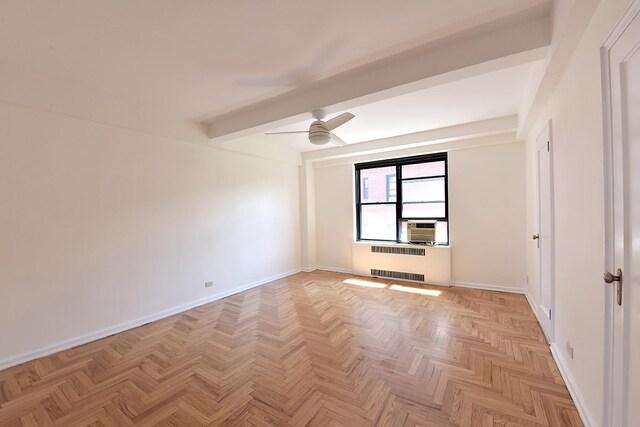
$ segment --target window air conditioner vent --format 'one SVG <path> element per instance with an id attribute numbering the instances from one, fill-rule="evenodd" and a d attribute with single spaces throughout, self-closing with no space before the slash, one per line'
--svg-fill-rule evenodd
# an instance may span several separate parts
<path id="1" fill-rule="evenodd" d="M 425 256 L 426 252 L 425 248 L 402 247 L 386 246 L 377 246 L 373 245 L 375 246 L 371 246 L 371 253 L 397 254 L 404 255 L 408 255 Z"/>
<path id="2" fill-rule="evenodd" d="M 374 269 L 371 269 L 371 276 L 389 278 L 404 280 L 412 281 L 425 282 L 424 274 L 419 274 L 403 272 Z"/>
<path id="3" fill-rule="evenodd" d="M 407 222 L 407 237 L 409 242 L 414 243 L 422 243 L 432 245 L 435 243 L 436 228 L 436 221 L 421 221 L 411 220 Z"/>

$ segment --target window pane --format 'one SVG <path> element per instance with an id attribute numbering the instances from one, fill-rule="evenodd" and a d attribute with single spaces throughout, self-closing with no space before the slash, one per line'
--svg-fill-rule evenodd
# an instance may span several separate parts
<path id="1" fill-rule="evenodd" d="M 439 161 L 437 162 L 420 163 L 402 166 L 402 178 L 410 178 L 427 177 L 434 176 L 445 175 L 445 161 Z"/>
<path id="2" fill-rule="evenodd" d="M 402 242 L 407 243 L 408 241 L 408 233 L 407 229 L 408 229 L 407 221 L 400 221 L 400 226 L 401 224 L 400 231 L 400 236 L 399 241 Z"/>
<path id="3" fill-rule="evenodd" d="M 415 202 L 438 201 L 445 201 L 445 183 L 444 178 L 424 178 L 426 179 L 421 179 L 406 181 L 402 181 L 402 194 L 403 202 Z"/>
<path id="4" fill-rule="evenodd" d="M 394 202 L 397 200 L 396 195 L 397 197 L 396 188 L 396 174 L 387 174 L 386 177 L 386 201 L 390 202 Z"/>
<path id="5" fill-rule="evenodd" d="M 361 202 L 379 202 L 396 201 L 396 192 L 395 183 L 396 169 L 393 165 L 389 167 L 385 167 L 369 169 L 362 169 L 360 172 L 360 186 Z M 365 194 L 367 197 L 365 200 Z"/>
<path id="6" fill-rule="evenodd" d="M 363 205 L 361 212 L 361 239 L 396 240 L 396 219 L 395 204 L 388 205 Z"/>
<path id="7" fill-rule="evenodd" d="M 435 203 L 415 203 L 403 204 L 402 211 L 402 218 L 445 218 L 445 203 L 441 202 L 437 202 Z"/>
<path id="8" fill-rule="evenodd" d="M 439 244 L 448 244 L 448 223 L 445 221 L 437 221 L 436 224 L 436 243 Z"/>
<path id="9" fill-rule="evenodd" d="M 362 179 L 362 200 L 368 200 L 369 196 L 369 191 L 368 193 L 369 188 L 368 183 L 368 178 L 366 177 Z"/>

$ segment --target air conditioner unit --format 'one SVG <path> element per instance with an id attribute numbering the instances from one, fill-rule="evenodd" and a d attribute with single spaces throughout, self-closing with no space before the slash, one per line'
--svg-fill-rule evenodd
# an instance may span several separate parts
<path id="1" fill-rule="evenodd" d="M 422 243 L 431 245 L 435 244 L 436 238 L 435 240 L 436 221 L 420 220 L 422 221 L 411 220 L 407 222 L 407 238 L 410 243 Z"/>

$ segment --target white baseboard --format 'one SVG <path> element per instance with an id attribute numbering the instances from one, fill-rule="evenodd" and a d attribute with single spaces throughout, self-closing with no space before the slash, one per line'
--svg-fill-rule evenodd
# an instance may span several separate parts
<path id="1" fill-rule="evenodd" d="M 566 360 L 555 342 L 551 342 L 549 346 L 553 357 L 560 371 L 562 377 L 577 409 L 580 417 L 583 423 L 586 427 L 594 427 L 599 424 L 595 422 L 593 417 L 584 404 L 584 399 L 581 394 L 575 386 L 575 380 L 568 369 Z M 540 323 L 540 314 L 536 307 L 537 305 L 528 290 L 526 288 L 524 294 L 531 308 Z"/>
<path id="2" fill-rule="evenodd" d="M 524 294 L 530 306 L 534 312 L 534 313 L 536 312 L 534 303 L 533 298 L 530 293 L 528 289 L 524 289 Z"/>
<path id="3" fill-rule="evenodd" d="M 303 271 L 309 272 L 317 269 L 322 270 L 352 274 L 351 270 L 319 266 L 308 269 L 296 269 L 247 284 L 242 286 L 174 307 L 118 325 L 87 334 L 36 350 L 5 359 L 0 360 L 0 371 L 5 369 L 61 351 L 81 345 L 121 332 L 138 327 L 150 322 L 162 319 L 229 296 L 291 275 Z M 566 366 L 566 362 L 556 343 L 552 343 L 550 347 L 552 355 L 558 366 L 561 374 L 583 422 L 588 427 L 594 427 L 598 425 L 591 414 L 582 402 L 584 401 L 582 395 L 574 385 L 575 381 Z M 502 287 L 498 286 L 463 282 L 452 282 L 451 286 L 524 294 L 536 316 L 538 316 L 533 299 L 526 288 L 512 287 Z"/>
<path id="4" fill-rule="evenodd" d="M 317 266 L 316 269 L 319 270 L 333 272 L 351 274 L 353 274 L 352 270 L 348 269 L 331 267 L 325 266 Z"/>
<path id="5" fill-rule="evenodd" d="M 0 360 L 0 371 L 8 368 L 14 366 L 40 358 L 54 353 L 76 347 L 118 333 L 141 326 L 147 323 L 162 319 L 188 310 L 226 297 L 288 276 L 300 272 L 302 269 L 297 269 L 276 275 L 247 284 L 233 289 L 220 292 L 198 300 L 193 301 L 146 316 L 87 334 L 60 342 L 43 348 Z"/>
<path id="6" fill-rule="evenodd" d="M 583 404 L 584 400 L 583 396 L 575 386 L 575 380 L 571 374 L 567 367 L 566 360 L 555 342 L 550 345 L 551 352 L 554 358 L 569 392 L 574 402 L 583 423 L 587 427 L 594 427 L 598 425 L 594 420 L 592 414 L 588 411 L 587 407 Z"/>
<path id="7" fill-rule="evenodd" d="M 528 302 L 538 321 L 538 322 L 542 324 L 542 320 L 540 311 L 537 308 L 537 306 L 534 301 L 528 289 L 525 289 L 525 290 L 524 294 L 527 299 Z M 550 341 L 548 337 L 546 338 Z M 544 334 L 544 329 L 543 332 Z M 545 335 L 546 337 L 546 332 Z"/>
<path id="8" fill-rule="evenodd" d="M 522 287 L 505 287 L 501 286 L 484 284 L 465 282 L 452 282 L 450 286 L 467 288 L 496 291 L 511 293 L 522 294 L 526 294 L 526 288 Z"/>
<path id="9" fill-rule="evenodd" d="M 353 274 L 352 270 L 348 269 L 339 268 L 324 266 L 313 266 L 315 267 L 310 267 L 301 269 L 301 271 L 306 272 L 312 272 L 318 270 L 333 272 L 351 274 Z"/>
<path id="10" fill-rule="evenodd" d="M 559 369 L 563 379 L 572 398 L 583 423 L 587 427 L 594 427 L 598 425 L 585 405 L 583 396 L 575 386 L 575 380 L 567 367 L 566 359 L 558 348 L 556 342 L 550 344 L 550 349 L 553 357 Z M 540 323 L 539 311 L 536 309 L 536 305 L 527 287 L 503 287 L 473 283 L 457 282 L 452 282 L 452 286 L 457 286 L 478 289 L 490 290 L 514 293 L 524 294 L 531 308 Z"/>

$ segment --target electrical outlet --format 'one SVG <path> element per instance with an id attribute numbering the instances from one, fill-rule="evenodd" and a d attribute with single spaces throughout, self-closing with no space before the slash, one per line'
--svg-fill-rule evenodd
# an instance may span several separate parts
<path id="1" fill-rule="evenodd" d="M 567 340 L 566 346 L 566 350 L 569 355 L 569 356 L 572 360 L 574 357 L 574 350 L 571 344 Z"/>
<path id="2" fill-rule="evenodd" d="M 207 288 L 213 287 L 213 282 L 211 281 L 207 281 L 209 282 L 205 282 L 204 287 Z"/>

